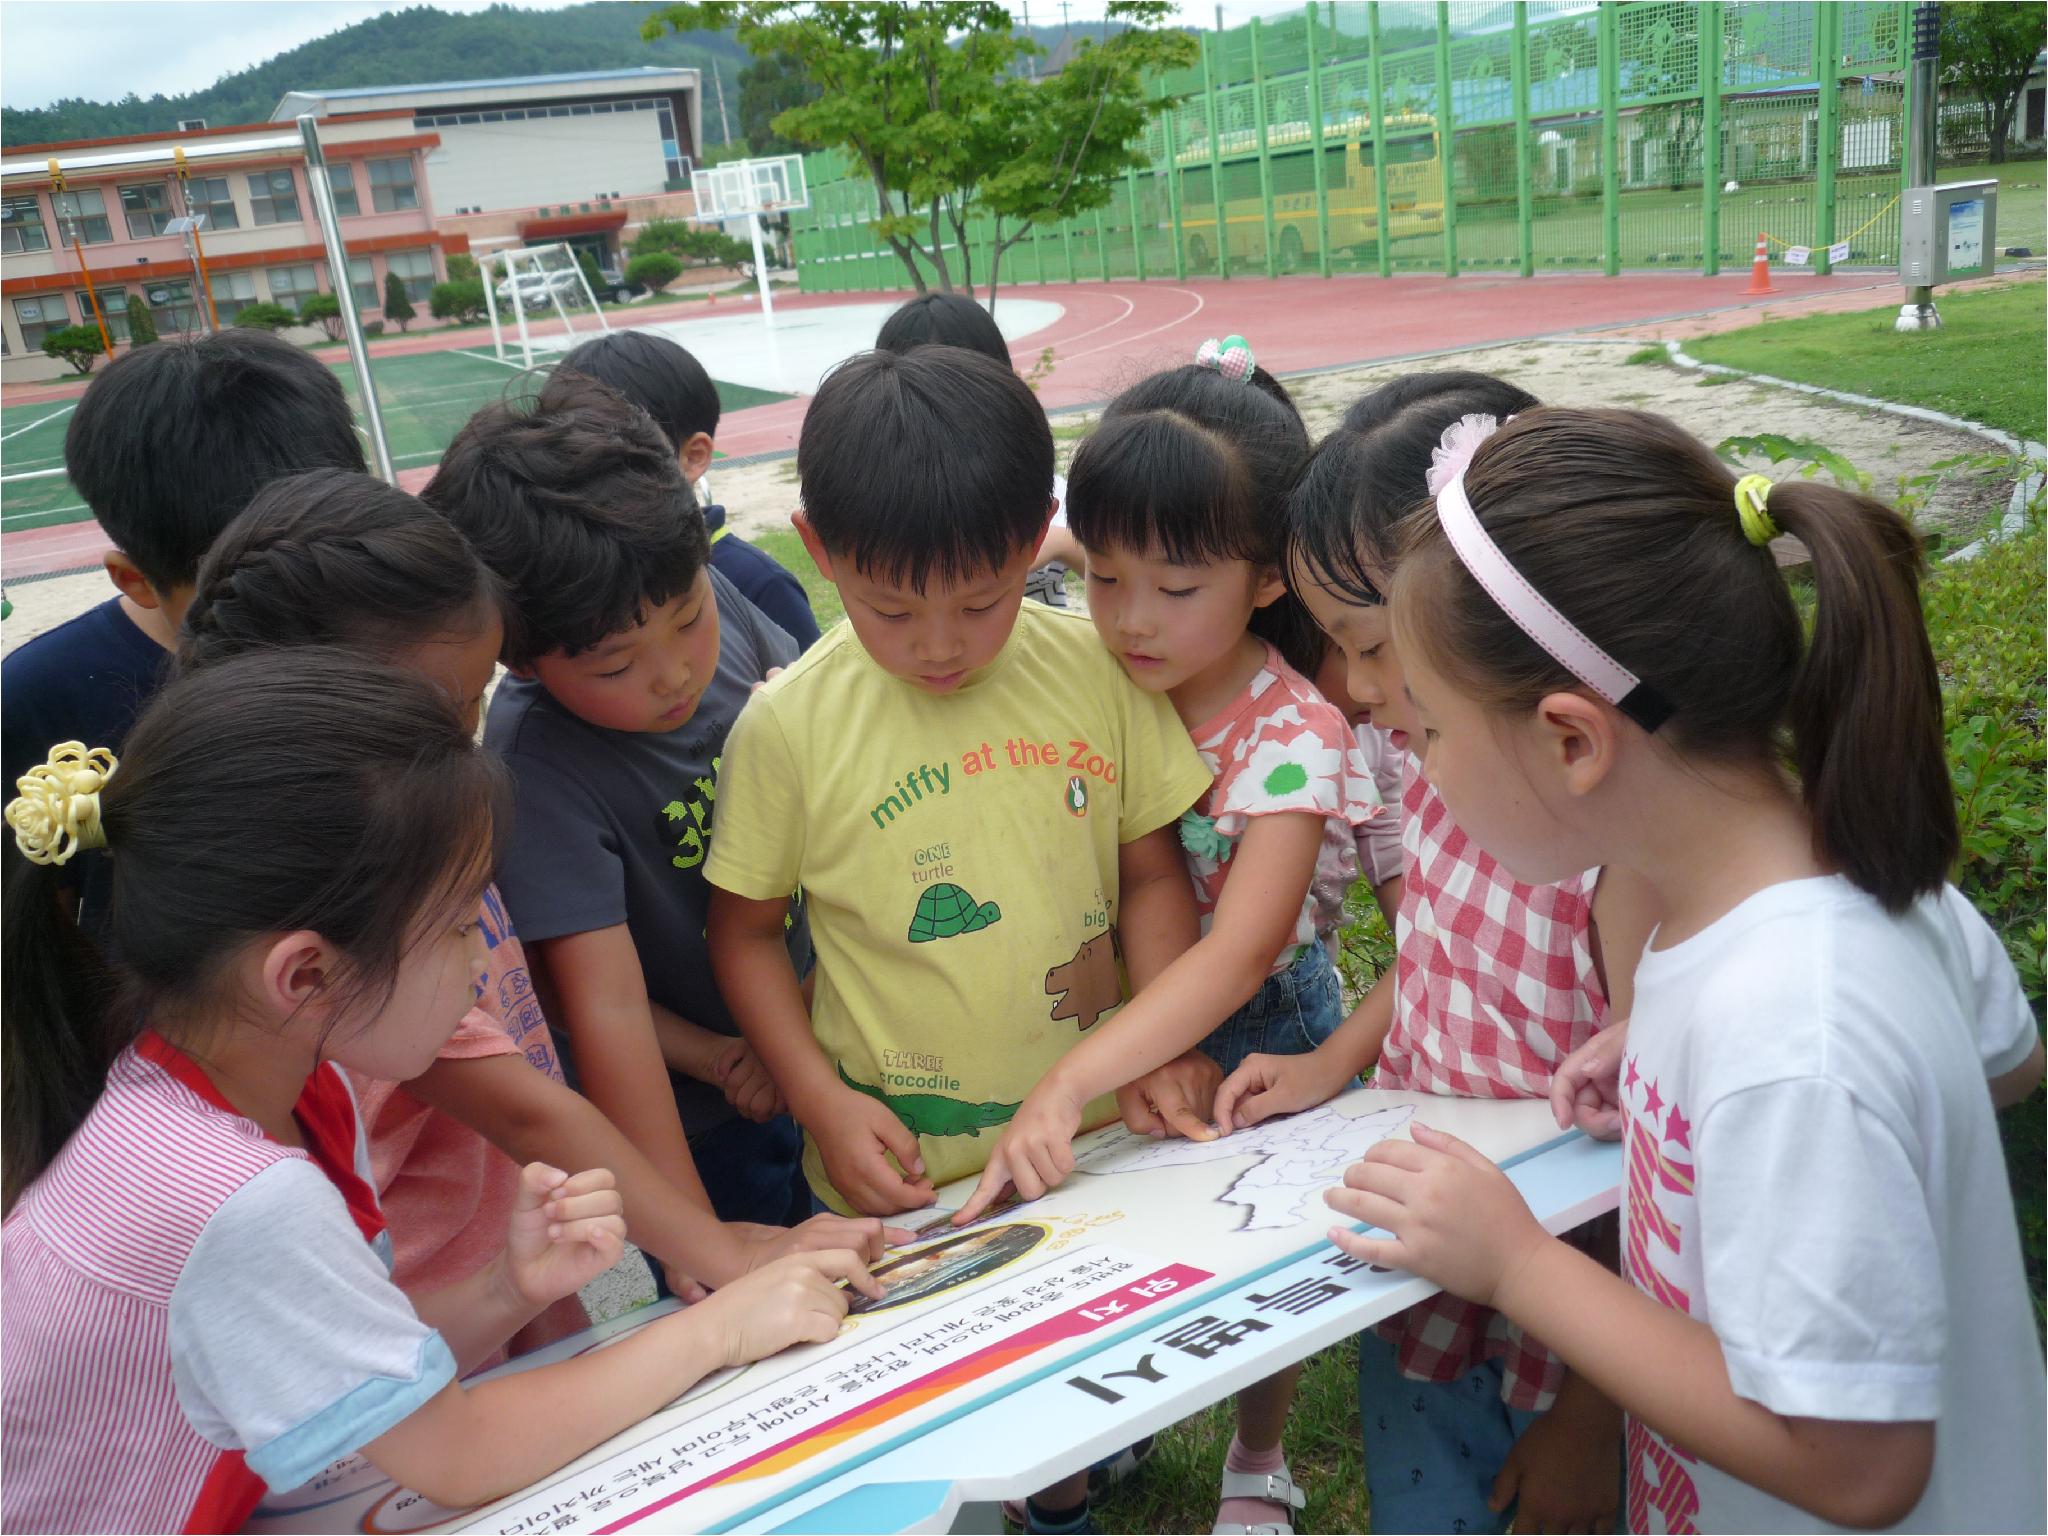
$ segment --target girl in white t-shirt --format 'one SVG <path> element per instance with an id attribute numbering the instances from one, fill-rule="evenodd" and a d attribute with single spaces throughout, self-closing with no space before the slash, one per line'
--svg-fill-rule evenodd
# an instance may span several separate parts
<path id="1" fill-rule="evenodd" d="M 611 1173 L 525 1167 L 501 1258 L 470 1278 L 410 1299 L 391 1282 L 392 1245 L 374 1192 L 365 1133 L 341 1066 L 375 1079 L 407 1080 L 427 1069 L 474 1000 L 485 957 L 477 923 L 503 785 L 439 687 L 414 673 L 323 646 L 237 657 L 167 685 L 129 734 L 122 756 L 59 743 L 7 807 L 4 1112 L 5 1233 L 0 1248 L 0 1410 L 7 1452 L 0 1529 L 239 1531 L 264 1490 L 288 1491 L 352 1452 L 439 1504 L 459 1509 L 516 1490 L 655 1410 L 709 1371 L 834 1333 L 847 1305 L 840 1278 L 879 1292 L 850 1251 L 787 1257 L 604 1352 L 468 1387 L 457 1378 L 535 1315 L 615 1262 L 626 1231 Z M 94 955 L 62 907 L 52 874 L 81 846 L 112 852 L 111 969 Z"/>
<path id="2" fill-rule="evenodd" d="M 1331 1232 L 1350 1253 L 1417 1273 L 1509 1315 L 1630 1412 L 1628 1516 L 1637 1530 L 2043 1529 L 2044 1378 L 1985 1070 L 2039 1074 L 2031 1018 L 2006 1012 L 2004 1045 L 1982 1044 L 1980 929 L 1942 882 L 1958 848 L 1936 674 L 1918 603 L 1919 547 L 1904 519 L 1874 501 L 1810 482 L 1740 478 L 1673 423 L 1640 412 L 1535 408 L 1504 426 L 1473 416 L 1448 431 L 1392 595 L 1396 633 L 1425 744 L 1424 771 L 1466 829 L 1520 878 L 1540 882 L 1597 864 L 1633 870 L 1650 884 L 1663 919 L 1637 972 L 1634 1011 L 1608 1092 L 1627 1123 L 1622 1279 L 1542 1232 L 1509 1179 L 1462 1142 L 1430 1132 L 1376 1148 L 1328 1198 L 1335 1209 L 1392 1235 Z M 1809 550 L 1817 595 L 1811 643 L 1768 546 L 1782 530 Z"/>

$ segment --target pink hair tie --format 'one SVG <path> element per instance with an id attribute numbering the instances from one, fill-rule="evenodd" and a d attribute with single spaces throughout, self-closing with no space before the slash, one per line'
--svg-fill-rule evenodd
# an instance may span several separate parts
<path id="1" fill-rule="evenodd" d="M 1252 352 L 1243 336 L 1233 334 L 1219 341 L 1213 338 L 1204 341 L 1198 349 L 1195 360 L 1197 365 L 1218 372 L 1227 378 L 1240 383 L 1249 381 L 1256 367 Z"/>
<path id="2" fill-rule="evenodd" d="M 1481 524 L 1465 490 L 1464 476 L 1478 447 L 1500 426 L 1491 416 L 1467 415 L 1443 433 L 1439 447 L 1434 450 L 1426 484 L 1435 497 L 1439 522 L 1462 564 L 1501 610 L 1531 639 L 1580 681 L 1651 733 L 1672 714 L 1673 706 L 1654 686 L 1647 684 L 1605 652 L 1547 600 L 1509 561 Z"/>

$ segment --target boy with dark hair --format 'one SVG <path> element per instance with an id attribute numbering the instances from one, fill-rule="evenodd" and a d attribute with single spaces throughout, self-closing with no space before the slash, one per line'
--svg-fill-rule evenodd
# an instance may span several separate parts
<path id="1" fill-rule="evenodd" d="M 876 346 L 879 351 L 903 354 L 924 346 L 952 346 L 979 353 L 1006 367 L 1012 366 L 1008 345 L 990 312 L 967 294 L 932 292 L 912 298 L 890 313 L 877 334 Z M 1053 482 L 1054 509 L 1025 586 L 1026 595 L 1058 608 L 1069 605 L 1065 581 L 1068 570 L 1085 571 L 1085 553 L 1066 525 L 1064 478 L 1056 475 Z"/>
<path id="2" fill-rule="evenodd" d="M 696 487 L 712 462 L 721 406 L 716 386 L 697 359 L 677 343 L 648 332 L 618 330 L 584 343 L 565 355 L 553 376 L 568 384 L 576 374 L 602 382 L 648 413 L 671 444 L 687 483 Z M 768 554 L 736 536 L 726 524 L 726 508 L 714 503 L 700 506 L 711 545 L 710 565 L 805 649 L 819 637 L 819 630 L 801 582 Z M 541 409 L 550 408 L 552 383 L 542 391 Z"/>
<path id="3" fill-rule="evenodd" d="M 1167 700 L 1138 691 L 1083 617 L 1024 602 L 1024 585 L 1051 511 L 1052 434 L 1033 394 L 1009 368 L 960 348 L 857 355 L 826 378 L 807 412 L 797 456 L 804 508 L 796 522 L 810 555 L 844 598 L 848 620 L 756 693 L 732 731 L 719 777 L 719 834 L 706 865 L 713 892 L 707 941 L 721 989 L 806 1133 L 805 1170 L 816 1195 L 841 1209 L 881 1215 L 931 1204 L 938 1185 L 979 1171 L 1024 1097 L 1070 1044 L 1123 1001 L 1116 950 L 1139 989 L 1196 939 L 1195 909 L 1174 827 L 1211 778 Z M 821 960 L 809 1009 L 782 942 L 783 893 L 801 884 Z M 1086 1516 L 1085 1473 L 1031 1499 L 1031 1529 L 1074 1529 Z M 1165 1107 L 1176 1062 L 1125 1092 Z M 1098 1126 L 1116 1114 L 1107 1098 L 1089 1106 L 1084 1124 Z"/>
<path id="4" fill-rule="evenodd" d="M 364 471 L 364 458 L 344 390 L 334 372 L 311 355 L 267 333 L 235 328 L 188 343 L 138 348 L 112 364 L 89 385 L 69 423 L 65 443 L 66 472 L 114 546 L 102 562 L 119 595 L 21 646 L 0 664 L 0 780 L 10 785 L 59 742 L 74 739 L 119 751 L 131 724 L 162 681 L 201 558 L 218 533 L 273 479 L 316 468 Z M 91 853 L 79 865 L 82 919 L 96 930 L 109 892 L 105 856 Z"/>
<path id="5" fill-rule="evenodd" d="M 715 778 L 728 729 L 756 683 L 798 649 L 710 564 L 707 535 L 671 449 L 646 415 L 597 382 L 564 376 L 551 386 L 547 408 L 486 407 L 452 441 L 423 497 L 459 527 L 507 589 L 506 678 L 489 706 L 484 739 L 505 759 L 515 781 L 515 811 L 497 877 L 581 1089 L 679 1189 L 708 1201 L 722 1220 L 794 1225 L 813 1209 L 798 1166 L 799 1137 L 765 1068 L 743 1040 L 711 977 L 702 942 L 708 893 L 701 871 L 712 828 Z M 776 940 L 793 975 L 810 968 L 809 932 L 788 893 Z"/>

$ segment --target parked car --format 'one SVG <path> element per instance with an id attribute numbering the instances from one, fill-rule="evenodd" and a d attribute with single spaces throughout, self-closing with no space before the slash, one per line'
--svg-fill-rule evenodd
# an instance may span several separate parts
<path id="1" fill-rule="evenodd" d="M 502 303 L 512 303 L 515 283 L 518 289 L 519 303 L 522 308 L 548 308 L 551 293 L 564 299 L 581 298 L 581 273 L 573 268 L 549 272 L 529 271 L 501 281 L 496 287 L 495 296 Z"/>
<path id="2" fill-rule="evenodd" d="M 599 299 L 611 302 L 622 302 L 640 295 L 646 291 L 641 285 L 629 283 L 620 270 L 602 267 L 599 274 L 601 282 L 596 294 Z"/>

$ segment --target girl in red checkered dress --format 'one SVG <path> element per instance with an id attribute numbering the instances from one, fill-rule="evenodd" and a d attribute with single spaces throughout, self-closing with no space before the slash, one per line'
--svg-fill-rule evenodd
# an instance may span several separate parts
<path id="1" fill-rule="evenodd" d="M 1289 578 L 1343 664 L 1352 722 L 1403 759 L 1396 962 L 1326 1043 L 1308 1056 L 1251 1056 L 1218 1091 L 1217 1118 L 1241 1125 L 1322 1102 L 1376 1066 L 1375 1086 L 1469 1097 L 1544 1097 L 1556 1064 L 1595 1035 L 1610 1011 L 1594 908 L 1607 915 L 1596 870 L 1543 886 L 1516 881 L 1460 828 L 1407 751 L 1415 727 L 1382 598 L 1396 557 L 1395 523 L 1428 494 L 1424 480 L 1443 430 L 1471 411 L 1509 416 L 1536 403 L 1524 390 L 1482 374 L 1452 372 L 1410 375 L 1365 396 L 1315 453 L 1289 504 Z M 1450 1296 L 1435 1297 L 1360 1337 L 1360 1420 L 1376 1532 L 1468 1530 L 1610 1529 L 1620 1500 L 1620 1418 L 1611 1403 L 1505 1318 Z"/>
<path id="2" fill-rule="evenodd" d="M 1817 483 L 1736 474 L 1676 424 L 1641 412 L 1533 408 L 1505 424 L 1473 412 L 1444 434 L 1425 510 L 1407 533 L 1391 604 L 1427 779 L 1464 826 L 1519 877 L 1558 881 L 1593 863 L 1642 881 L 1659 924 L 1632 971 L 1631 1016 L 1590 1087 L 1626 1124 L 1620 1277 L 1546 1235 L 1504 1173 L 1458 1139 L 1427 1130 L 1371 1151 L 1327 1198 L 1335 1209 L 1388 1235 L 1333 1229 L 1346 1251 L 1426 1278 L 1524 1325 L 1629 1411 L 1627 1515 L 1632 1528 L 1667 1530 L 2042 1530 L 2048 1397 L 1993 1100 L 2041 1077 L 2038 1029 L 1997 939 L 1946 877 L 1960 846 L 1939 676 L 1919 604 L 1922 549 L 1906 519 L 1871 499 Z M 1781 535 L 1803 544 L 1813 570 L 1811 632 L 1772 555 Z"/>

